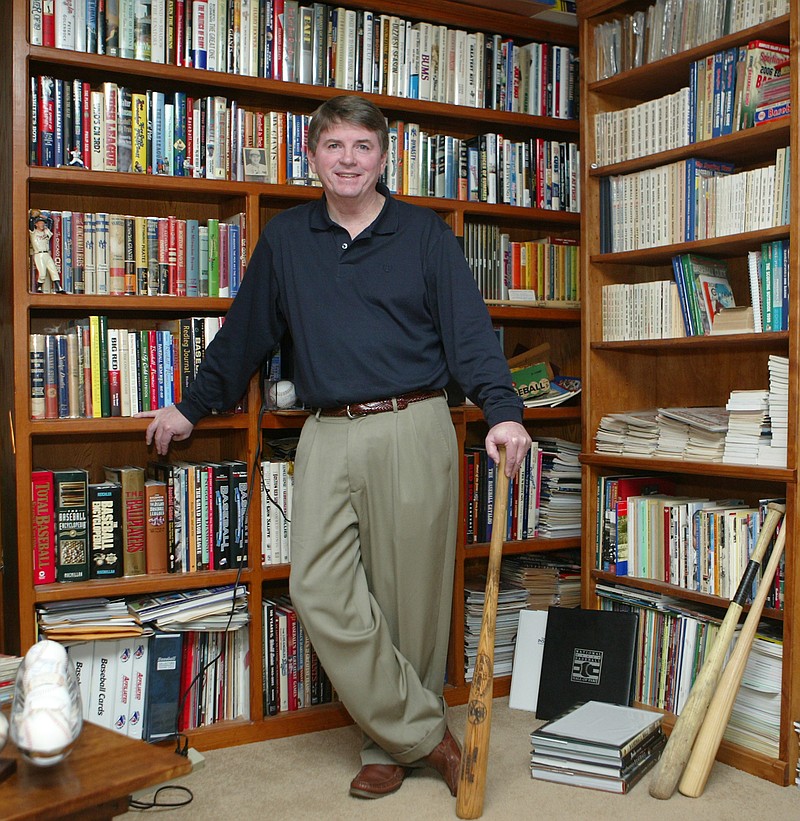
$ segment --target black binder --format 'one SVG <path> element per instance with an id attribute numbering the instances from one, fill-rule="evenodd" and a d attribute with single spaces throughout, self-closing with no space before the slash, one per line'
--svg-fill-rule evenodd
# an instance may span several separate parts
<path id="1" fill-rule="evenodd" d="M 597 701 L 630 706 L 633 692 L 638 626 L 638 614 L 633 612 L 590 610 L 576 608 L 549 607 L 536 713 L 538 719 L 550 720 L 581 702 Z"/>

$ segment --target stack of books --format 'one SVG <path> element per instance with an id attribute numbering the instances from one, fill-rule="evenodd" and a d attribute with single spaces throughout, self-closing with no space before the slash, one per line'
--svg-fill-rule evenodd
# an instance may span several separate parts
<path id="1" fill-rule="evenodd" d="M 6 703 L 10 703 L 13 698 L 17 671 L 22 659 L 21 657 L 10 655 L 0 653 L 0 706 Z"/>
<path id="2" fill-rule="evenodd" d="M 588 701 L 571 709 L 532 732 L 531 776 L 536 779 L 568 784 L 610 792 L 625 793 L 656 763 L 667 741 L 661 726 L 662 716 L 652 711 L 597 701 Z"/>
<path id="3" fill-rule="evenodd" d="M 656 421 L 657 409 L 643 410 L 608 414 L 601 419 L 595 439 L 595 448 L 598 453 L 610 453 L 643 458 L 652 456 L 658 444 L 658 425 Z"/>

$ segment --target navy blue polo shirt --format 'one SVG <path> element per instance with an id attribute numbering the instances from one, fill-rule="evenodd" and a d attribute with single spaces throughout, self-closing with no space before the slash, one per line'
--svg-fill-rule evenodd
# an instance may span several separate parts
<path id="1" fill-rule="evenodd" d="M 288 329 L 294 345 L 294 378 L 297 395 L 308 407 L 332 407 L 355 402 L 382 399 L 421 389 L 445 388 L 452 376 L 474 403 L 481 407 L 489 424 L 522 419 L 522 404 L 512 386 L 509 370 L 482 298 L 456 238 L 434 211 L 394 199 L 383 184 L 377 186 L 386 201 L 378 218 L 355 239 L 329 218 L 324 198 L 279 213 L 265 226 L 223 325 L 208 348 L 202 366 L 177 408 L 193 423 L 213 410 L 229 409 L 244 392 L 249 379 Z"/>

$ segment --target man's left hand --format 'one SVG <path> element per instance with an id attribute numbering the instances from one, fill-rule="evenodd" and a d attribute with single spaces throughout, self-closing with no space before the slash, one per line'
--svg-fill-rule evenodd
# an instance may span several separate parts
<path id="1" fill-rule="evenodd" d="M 520 423 L 510 421 L 497 424 L 489 430 L 485 442 L 487 453 L 495 462 L 499 464 L 499 447 L 504 445 L 506 453 L 505 473 L 510 478 L 518 471 L 531 445 L 531 438 L 527 431 Z"/>

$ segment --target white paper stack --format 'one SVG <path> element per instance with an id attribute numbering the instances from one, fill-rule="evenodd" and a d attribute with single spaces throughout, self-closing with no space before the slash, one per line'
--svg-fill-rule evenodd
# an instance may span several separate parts
<path id="1" fill-rule="evenodd" d="M 623 413 L 614 413 L 606 415 L 601 419 L 595 439 L 595 448 L 597 453 L 613 453 L 639 457 L 652 455 L 658 446 L 658 425 L 656 421 L 657 409 L 650 409 Z"/>
<path id="2" fill-rule="evenodd" d="M 758 464 L 759 447 L 769 443 L 768 406 L 768 390 L 733 390 L 726 406 L 730 412 L 728 431 L 725 442 L 723 462 L 731 464 Z"/>
<path id="3" fill-rule="evenodd" d="M 769 444 L 760 446 L 758 457 L 758 464 L 763 466 L 786 467 L 787 461 L 788 429 L 788 358 L 770 355 L 768 364 L 769 370 L 769 396 L 768 400 L 771 437 Z"/>

